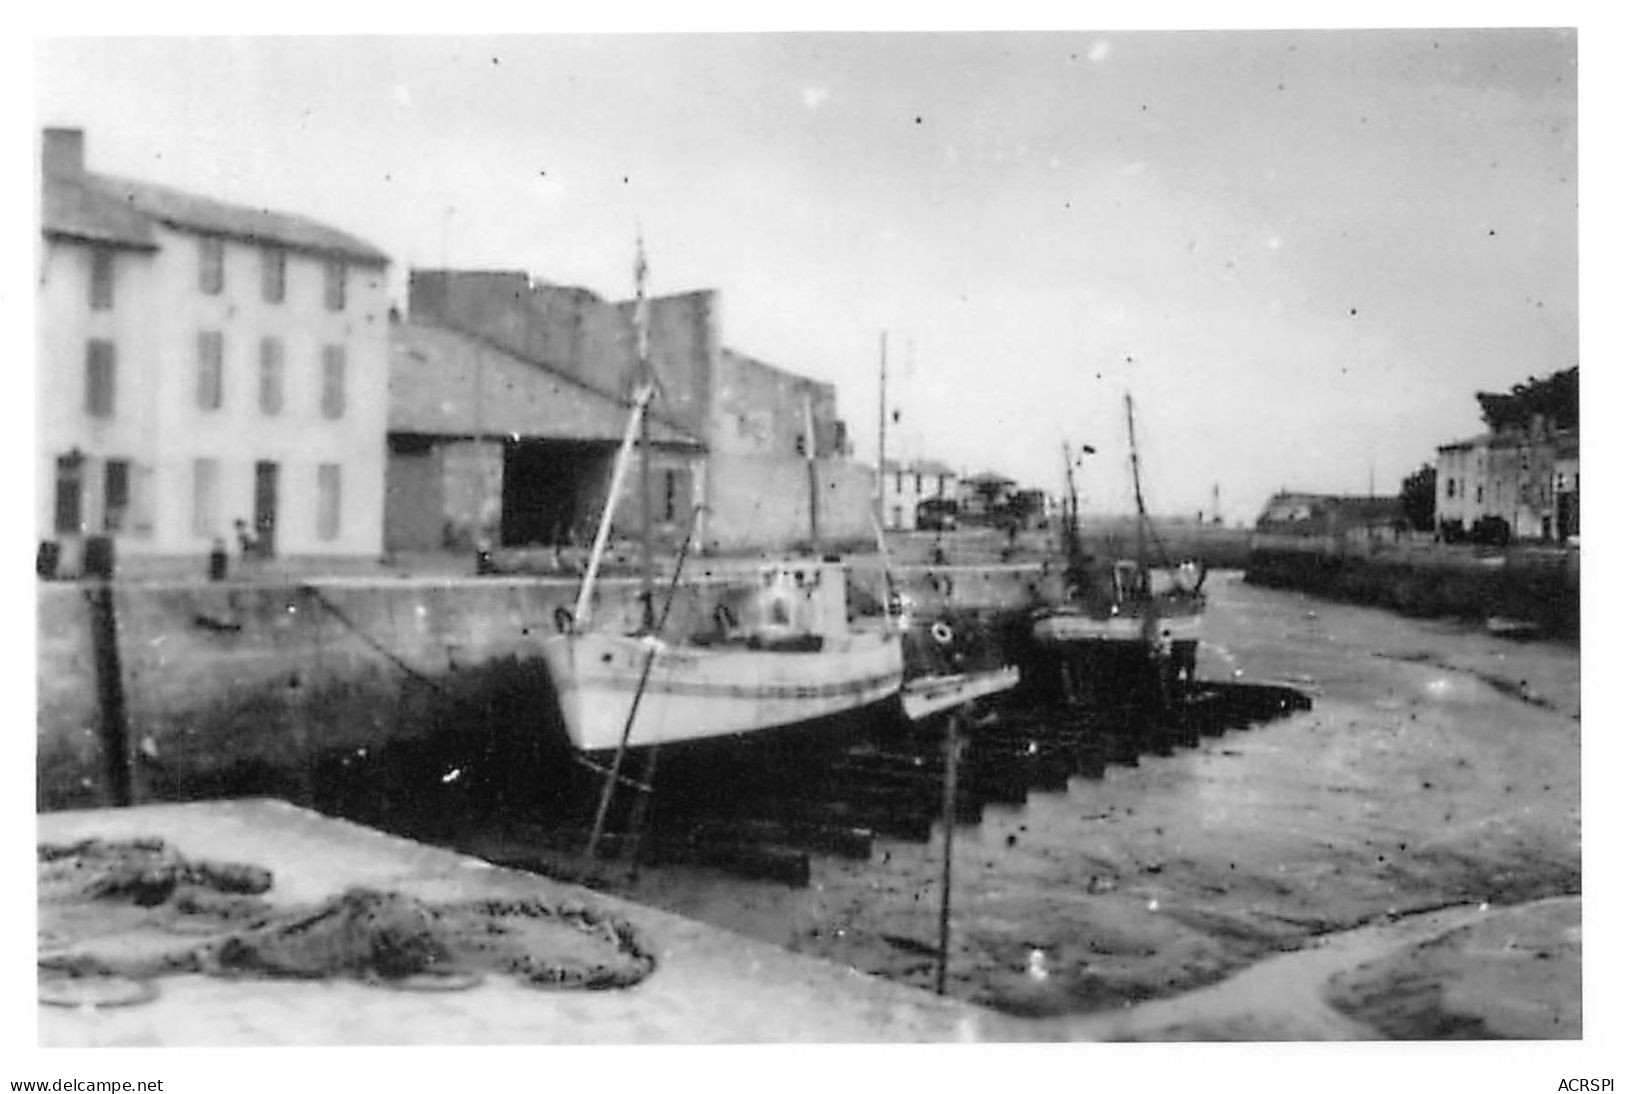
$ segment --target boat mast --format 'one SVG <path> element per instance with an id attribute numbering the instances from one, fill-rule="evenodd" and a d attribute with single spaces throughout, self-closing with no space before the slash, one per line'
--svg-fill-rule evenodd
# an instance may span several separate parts
<path id="1" fill-rule="evenodd" d="M 1125 393 L 1125 397 L 1133 484 L 1137 515 L 1137 558 L 1140 568 L 1140 580 L 1148 582 L 1147 569 L 1146 529 L 1147 517 L 1141 483 L 1139 457 L 1136 440 L 1132 394 Z"/>
<path id="2" fill-rule="evenodd" d="M 1067 494 L 1065 511 L 1063 515 L 1063 530 L 1066 537 L 1064 550 L 1069 563 L 1073 561 L 1077 553 L 1079 532 L 1078 523 L 1078 508 L 1079 504 L 1074 475 L 1074 461 L 1069 444 L 1063 440 L 1063 456 Z"/>
<path id="3" fill-rule="evenodd" d="M 640 415 L 639 442 L 640 470 L 641 578 L 642 630 L 650 630 L 653 623 L 653 522 L 650 441 L 647 408 L 645 403 L 645 411 Z M 641 229 L 638 234 L 635 272 L 636 298 L 634 317 L 638 363 L 638 384 L 653 390 L 653 377 L 649 357 L 649 318 L 646 291 L 647 265 Z"/>
<path id="4" fill-rule="evenodd" d="M 575 627 L 580 628 L 586 624 L 590 614 L 592 596 L 632 451 L 649 402 L 653 394 L 653 388 L 645 384 L 634 393 L 632 414 L 628 421 L 613 469 L 608 495 L 589 557 L 587 569 L 579 593 L 573 617 Z"/>
<path id="5" fill-rule="evenodd" d="M 877 516 L 879 528 L 883 530 L 886 518 L 885 499 L 885 466 L 887 407 L 886 395 L 887 379 L 887 332 L 881 331 L 880 338 L 879 411 L 877 473 Z"/>

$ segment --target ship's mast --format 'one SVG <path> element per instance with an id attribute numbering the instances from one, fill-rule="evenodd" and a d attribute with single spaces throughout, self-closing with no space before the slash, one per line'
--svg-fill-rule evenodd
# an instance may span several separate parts
<path id="1" fill-rule="evenodd" d="M 653 525 L 651 453 L 648 414 L 646 408 L 640 419 L 639 438 L 641 542 L 641 583 L 642 625 L 644 630 L 652 629 L 653 622 Z M 646 291 L 647 265 L 641 231 L 638 236 L 635 273 L 636 287 L 636 301 L 634 314 L 639 384 L 653 388 L 653 378 L 649 352 L 649 309 Z"/>
<path id="2" fill-rule="evenodd" d="M 1132 395 L 1126 393 L 1125 397 L 1132 476 L 1137 515 L 1136 528 L 1137 557 L 1143 579 L 1147 563 L 1146 536 L 1147 516 L 1141 484 L 1139 456 L 1137 446 Z"/>
<path id="3" fill-rule="evenodd" d="M 1078 496 L 1075 484 L 1073 458 L 1069 444 L 1063 440 L 1063 455 L 1066 486 L 1067 490 L 1066 507 L 1063 517 L 1063 528 L 1067 537 L 1065 547 L 1068 557 L 1075 553 L 1076 542 L 1078 534 Z"/>
<path id="4" fill-rule="evenodd" d="M 877 471 L 877 520 L 879 529 L 884 529 L 886 517 L 885 500 L 885 465 L 887 410 L 887 334 L 883 330 L 880 335 L 879 411 Z"/>

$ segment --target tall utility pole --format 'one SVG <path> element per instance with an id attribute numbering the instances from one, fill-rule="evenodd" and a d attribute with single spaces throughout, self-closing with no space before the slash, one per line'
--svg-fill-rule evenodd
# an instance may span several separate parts
<path id="1" fill-rule="evenodd" d="M 877 516 L 880 528 L 884 528 L 886 519 L 885 498 L 885 463 L 887 416 L 887 332 L 881 331 L 880 338 L 879 419 L 877 469 Z"/>

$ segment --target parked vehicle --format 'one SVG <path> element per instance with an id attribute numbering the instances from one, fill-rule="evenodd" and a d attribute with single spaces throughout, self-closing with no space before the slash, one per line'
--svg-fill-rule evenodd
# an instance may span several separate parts
<path id="1" fill-rule="evenodd" d="M 918 503 L 916 511 L 916 526 L 918 530 L 939 531 L 952 531 L 958 528 L 959 524 L 958 504 L 956 500 L 947 498 L 929 498 Z"/>

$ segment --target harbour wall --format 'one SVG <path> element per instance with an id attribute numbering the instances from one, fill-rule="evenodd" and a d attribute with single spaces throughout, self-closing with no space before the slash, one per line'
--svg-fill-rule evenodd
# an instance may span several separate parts
<path id="1" fill-rule="evenodd" d="M 1580 559 L 1575 551 L 1517 550 L 1482 556 L 1470 550 L 1434 547 L 1356 553 L 1255 547 L 1247 559 L 1246 580 L 1252 584 L 1297 590 L 1344 601 L 1371 605 L 1419 617 L 1454 617 L 1478 621 L 1501 618 L 1534 625 L 1558 637 L 1578 638 L 1581 618 Z"/>
<path id="2" fill-rule="evenodd" d="M 422 771 L 439 767 L 449 784 L 465 778 L 469 758 L 494 778 L 523 779 L 570 761 L 538 643 L 556 631 L 555 613 L 574 606 L 578 583 L 561 578 L 341 578 L 273 583 L 41 583 L 38 587 L 36 807 L 40 810 L 267 794 L 320 808 L 360 793 L 374 795 L 381 810 L 390 795 L 421 792 Z M 980 615 L 1023 609 L 1040 593 L 1037 566 L 899 569 L 893 576 L 919 611 Z M 676 591 L 669 626 L 673 634 L 706 628 L 718 603 L 738 597 L 749 584 L 739 566 L 701 570 Z M 609 623 L 630 627 L 640 612 L 636 579 L 611 577 L 600 584 L 594 612 Z M 886 593 L 879 563 L 853 562 L 853 606 L 872 609 Z M 404 764 L 415 780 L 393 777 Z"/>

